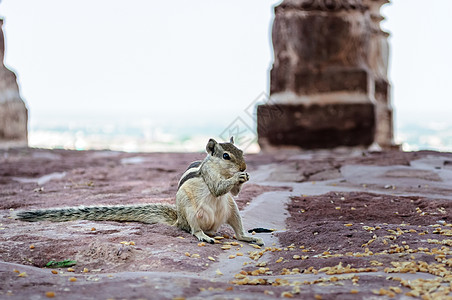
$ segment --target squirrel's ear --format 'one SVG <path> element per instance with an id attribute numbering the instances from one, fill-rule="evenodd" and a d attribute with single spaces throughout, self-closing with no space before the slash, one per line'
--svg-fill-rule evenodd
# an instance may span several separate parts
<path id="1" fill-rule="evenodd" d="M 231 136 L 230 141 L 231 144 L 234 144 L 234 140 L 233 136 Z"/>
<path id="2" fill-rule="evenodd" d="M 206 150 L 209 154 L 213 155 L 215 151 L 215 147 L 217 144 L 217 143 L 214 139 L 210 138 L 206 146 Z"/>

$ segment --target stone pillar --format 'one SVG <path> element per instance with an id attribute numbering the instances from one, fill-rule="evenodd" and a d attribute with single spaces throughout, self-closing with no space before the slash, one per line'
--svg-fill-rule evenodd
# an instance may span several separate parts
<path id="1" fill-rule="evenodd" d="M 393 112 L 390 95 L 390 85 L 387 77 L 388 71 L 389 52 L 388 33 L 381 30 L 380 23 L 384 18 L 380 15 L 380 7 L 390 1 L 388 0 L 366 0 L 365 2 L 369 9 L 369 14 L 371 22 L 371 41 L 369 56 L 369 66 L 372 73 L 374 88 L 373 86 L 376 110 L 376 123 L 375 142 L 383 148 L 390 148 L 394 146 L 393 135 Z"/>
<path id="2" fill-rule="evenodd" d="M 4 50 L 5 52 L 3 29 L 2 31 L 3 20 L 0 18 L 0 148 L 11 147 L 26 147 L 28 143 L 27 140 L 27 124 L 28 116 L 27 109 L 24 102 L 20 97 L 18 85 L 16 79 L 16 75 L 4 65 Z"/>
<path id="3" fill-rule="evenodd" d="M 272 32 L 274 52 L 274 62 L 270 74 L 270 95 L 272 102 L 257 107 L 258 141 L 262 149 L 274 146 L 298 146 L 306 149 L 325 148 L 333 148 L 339 146 L 368 146 L 375 142 L 377 135 L 384 145 L 392 143 L 392 118 L 389 118 L 391 125 L 389 130 L 384 126 L 379 126 L 378 122 L 389 116 L 389 85 L 386 77 L 387 65 L 387 57 L 383 53 L 387 48 L 386 36 L 382 33 L 375 17 L 384 1 L 364 0 L 285 0 L 275 8 L 275 16 Z M 387 103 L 381 114 L 376 104 L 376 92 L 386 95 L 379 97 L 381 103 Z"/>

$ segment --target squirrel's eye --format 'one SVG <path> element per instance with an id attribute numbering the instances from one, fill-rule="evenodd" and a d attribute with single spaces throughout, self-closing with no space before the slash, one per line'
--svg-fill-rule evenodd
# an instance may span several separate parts
<path id="1" fill-rule="evenodd" d="M 231 158 L 228 153 L 224 153 L 223 156 L 224 159 L 226 160 L 230 160 Z"/>

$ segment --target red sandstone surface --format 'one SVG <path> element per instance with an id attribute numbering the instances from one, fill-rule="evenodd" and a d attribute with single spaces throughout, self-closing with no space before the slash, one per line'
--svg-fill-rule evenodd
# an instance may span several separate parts
<path id="1" fill-rule="evenodd" d="M 10 217 L 17 210 L 65 206 L 173 202 L 179 177 L 190 162 L 204 157 L 203 153 L 126 153 L 102 151 L 77 151 L 22 149 L 0 151 L 0 299 L 46 299 L 52 295 L 56 299 L 177 299 L 185 298 L 266 299 L 289 297 L 304 299 L 446 299 L 451 296 L 452 273 L 452 154 L 433 152 L 389 152 L 343 151 L 291 152 L 251 155 L 246 157 L 251 178 L 237 198 L 246 229 L 257 227 L 274 228 L 274 233 L 257 233 L 267 244 L 260 248 L 234 240 L 232 230 L 225 225 L 217 235 L 226 237 L 214 245 L 203 245 L 190 235 L 170 226 L 133 223 L 78 221 L 59 223 L 44 222 L 28 223 L 16 220 Z M 50 269 L 44 267 L 49 260 L 76 260 L 77 264 L 70 268 Z"/>

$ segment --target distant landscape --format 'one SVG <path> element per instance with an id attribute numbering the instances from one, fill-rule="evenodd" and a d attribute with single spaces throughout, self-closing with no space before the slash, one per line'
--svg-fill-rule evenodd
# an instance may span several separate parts
<path id="1" fill-rule="evenodd" d="M 211 137 L 221 140 L 220 136 L 225 129 L 221 124 L 198 127 L 154 125 L 150 120 L 140 119 L 133 122 L 85 122 L 77 121 L 61 123 L 54 122 L 31 124 L 29 134 L 29 147 L 44 148 L 52 148 L 78 150 L 109 150 L 131 152 L 194 152 L 203 151 L 206 141 Z M 401 124 L 395 131 L 395 141 L 402 146 L 403 151 L 432 150 L 447 152 L 452 152 L 452 124 L 440 123 L 432 123 L 430 124 Z M 246 141 L 253 140 L 247 147 L 247 152 L 255 152 L 259 150 L 256 140 L 251 135 Z"/>

